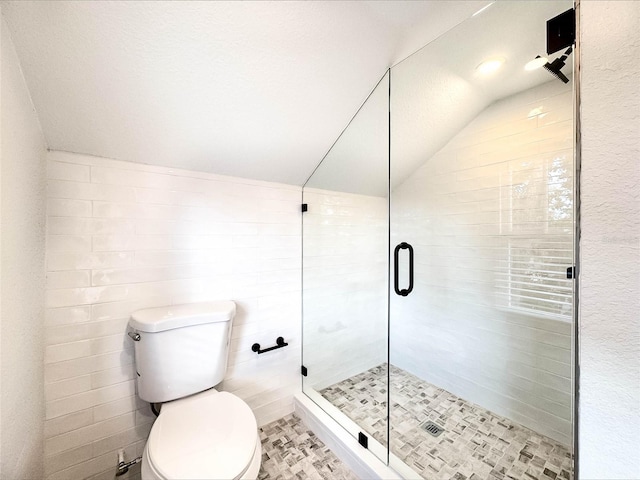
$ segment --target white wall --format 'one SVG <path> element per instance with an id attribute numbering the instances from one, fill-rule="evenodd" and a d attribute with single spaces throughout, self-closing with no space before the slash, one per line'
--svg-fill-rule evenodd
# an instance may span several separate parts
<path id="1" fill-rule="evenodd" d="M 571 446 L 572 422 L 571 281 L 566 279 L 566 268 L 572 265 L 573 231 L 573 125 L 572 87 L 555 80 L 500 101 L 487 108 L 408 179 L 392 191 L 392 246 L 404 240 L 413 245 L 415 252 L 415 290 L 407 297 L 391 296 L 391 363 L 459 396 Z M 543 244 L 546 254 L 564 258 L 552 260 L 561 266 L 543 268 L 556 271 L 551 277 L 559 288 L 567 289 L 568 303 L 563 306 L 564 316 L 532 315 L 528 310 L 518 310 L 509 288 L 510 258 L 517 254 L 521 271 L 530 268 L 529 250 Z M 551 208 L 557 186 L 567 204 L 554 215 Z"/>
<path id="2" fill-rule="evenodd" d="M 303 215 L 304 243 L 303 301 L 304 311 L 304 364 L 309 371 L 304 384 L 318 390 L 387 361 L 387 284 L 388 198 L 325 190 L 304 188 L 304 202 L 308 204 L 308 211 Z"/>
<path id="3" fill-rule="evenodd" d="M 130 313 L 139 308 L 228 298 L 237 302 L 228 372 L 221 388 L 237 394 L 251 405 L 261 425 L 292 412 L 292 394 L 300 389 L 300 187 L 143 165 L 54 151 L 48 155 L 47 312 L 45 327 L 45 391 L 46 397 L 45 466 L 48 479 L 83 478 L 98 474 L 98 478 L 112 478 L 117 449 L 127 447 L 127 456 L 140 455 L 153 419 L 147 404 L 139 402 L 135 397 L 133 343 L 125 334 Z M 250 350 L 253 342 L 271 346 L 279 335 L 289 342 L 289 347 L 259 356 Z"/>
<path id="4" fill-rule="evenodd" d="M 579 415 L 580 479 L 640 479 L 640 162 L 640 1 L 583 1 L 581 6 L 582 70 L 582 130 L 581 223 L 580 326 L 580 390 Z"/>
<path id="5" fill-rule="evenodd" d="M 1 33 L 1 122 L 2 126 L 1 149 L 1 250 L 0 258 L 2 273 L 1 296 L 1 417 L 1 458 L 0 477 L 10 479 L 42 478 L 43 420 L 44 414 L 42 353 L 43 347 L 42 323 L 44 314 L 45 210 L 45 163 L 46 147 L 37 116 L 30 98 L 12 42 L 3 19 Z"/>

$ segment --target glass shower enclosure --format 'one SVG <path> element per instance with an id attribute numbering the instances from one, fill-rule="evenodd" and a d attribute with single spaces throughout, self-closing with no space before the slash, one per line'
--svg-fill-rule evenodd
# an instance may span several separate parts
<path id="1" fill-rule="evenodd" d="M 575 138 L 573 58 L 571 46 L 565 46 L 535 68 L 528 62 L 546 54 L 546 22 L 574 7 L 569 1 L 496 2 L 388 70 L 303 188 L 303 247 L 303 392 L 375 455 L 406 478 L 572 478 L 574 462 L 574 348 Z"/>

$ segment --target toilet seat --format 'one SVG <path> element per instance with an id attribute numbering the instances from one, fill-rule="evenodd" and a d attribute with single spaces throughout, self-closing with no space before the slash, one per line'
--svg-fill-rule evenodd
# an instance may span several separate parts
<path id="1" fill-rule="evenodd" d="M 164 404 L 160 415 L 153 426 L 145 450 L 146 462 L 152 477 L 167 479 L 234 479 L 256 477 L 260 466 L 261 448 L 255 417 L 247 404 L 232 393 L 210 390 L 189 397 Z M 248 470 L 257 470 L 246 477 Z"/>

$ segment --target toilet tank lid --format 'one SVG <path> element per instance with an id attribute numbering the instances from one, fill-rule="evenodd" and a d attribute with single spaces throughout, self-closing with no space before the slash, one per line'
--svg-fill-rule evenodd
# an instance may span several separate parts
<path id="1" fill-rule="evenodd" d="M 129 323 L 131 327 L 139 331 L 148 332 L 156 332 L 183 327 L 209 323 L 226 322 L 230 321 L 235 314 L 236 306 L 233 301 L 217 301 L 209 302 L 175 305 L 144 309 L 132 313 Z"/>

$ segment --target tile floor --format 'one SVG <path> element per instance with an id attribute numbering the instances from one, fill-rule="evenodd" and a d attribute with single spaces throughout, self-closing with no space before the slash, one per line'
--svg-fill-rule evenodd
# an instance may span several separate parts
<path id="1" fill-rule="evenodd" d="M 570 451 L 559 443 L 424 381 L 391 365 L 390 385 L 393 401 L 391 412 L 391 451 L 425 479 L 489 480 L 571 480 L 573 459 Z M 381 443 L 386 445 L 387 365 L 384 364 L 323 389 L 320 393 Z M 427 421 L 432 421 L 445 429 L 435 438 L 420 426 Z"/>
<path id="2" fill-rule="evenodd" d="M 260 428 L 260 435 L 262 443 L 262 466 L 257 480 L 282 480 L 289 479 L 330 480 L 358 480 L 356 476 L 299 420 L 293 413 Z"/>
<path id="3" fill-rule="evenodd" d="M 391 389 L 393 393 L 391 441 L 391 450 L 423 478 L 431 480 L 572 480 L 572 457 L 567 448 L 554 441 L 419 379 L 391 365 Z M 262 463 L 258 480 L 358 480 L 354 473 L 333 454 L 293 413 L 260 428 L 260 436 L 262 443 Z M 324 389 L 320 393 L 381 443 L 386 444 L 387 365 L 384 364 Z M 444 432 L 435 438 L 425 432 L 420 425 L 430 420 L 444 428 Z"/>

